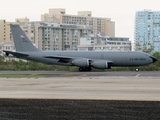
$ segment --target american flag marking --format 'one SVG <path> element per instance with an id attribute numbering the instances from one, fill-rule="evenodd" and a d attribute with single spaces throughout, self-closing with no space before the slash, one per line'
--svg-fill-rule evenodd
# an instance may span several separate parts
<path id="1" fill-rule="evenodd" d="M 26 37 L 22 35 L 19 37 L 24 38 Z"/>

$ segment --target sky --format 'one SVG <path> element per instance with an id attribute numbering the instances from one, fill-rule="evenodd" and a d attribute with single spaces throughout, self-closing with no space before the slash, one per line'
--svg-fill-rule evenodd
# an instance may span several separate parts
<path id="1" fill-rule="evenodd" d="M 79 11 L 91 11 L 93 17 L 99 17 L 110 18 L 112 19 L 110 20 L 115 22 L 115 37 L 128 37 L 133 43 L 134 37 L 134 25 L 135 13 L 138 11 L 142 11 L 145 9 L 150 9 L 153 11 L 160 11 L 160 0 L 2 0 L 0 6 L 0 19 L 4 19 L 9 22 L 14 22 L 16 17 L 17 18 L 24 18 L 26 17 L 30 19 L 30 21 L 40 21 L 41 19 L 41 14 L 48 13 L 50 8 L 62 8 L 66 9 L 66 14 L 75 15 L 77 15 L 78 10 Z"/>

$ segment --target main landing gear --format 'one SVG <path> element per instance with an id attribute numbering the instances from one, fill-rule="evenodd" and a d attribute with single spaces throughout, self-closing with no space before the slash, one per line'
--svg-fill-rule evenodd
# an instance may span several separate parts
<path id="1" fill-rule="evenodd" d="M 85 71 L 91 71 L 92 70 L 91 67 L 79 67 L 79 70 L 80 72 Z"/>

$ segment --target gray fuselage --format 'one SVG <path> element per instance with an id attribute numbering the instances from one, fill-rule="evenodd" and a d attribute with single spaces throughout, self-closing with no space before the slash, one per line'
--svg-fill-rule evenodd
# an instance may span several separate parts
<path id="1" fill-rule="evenodd" d="M 26 59 L 34 61 L 41 62 L 46 64 L 61 65 L 69 66 L 73 66 L 74 65 L 69 62 L 65 63 L 61 62 L 59 62 L 59 59 L 51 58 L 46 58 L 46 56 L 56 56 L 63 57 L 63 56 L 71 58 L 86 58 L 92 60 L 102 60 L 111 61 L 112 63 L 111 67 L 112 66 L 141 66 L 150 64 L 154 62 L 154 58 L 150 55 L 146 53 L 140 52 L 125 52 L 101 51 L 66 51 L 41 51 L 37 52 L 37 51 L 35 52 L 26 52 L 24 53 L 30 55 L 24 59 Z"/>

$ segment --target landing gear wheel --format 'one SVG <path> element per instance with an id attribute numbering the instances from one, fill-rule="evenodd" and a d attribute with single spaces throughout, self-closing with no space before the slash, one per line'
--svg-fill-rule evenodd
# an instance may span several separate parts
<path id="1" fill-rule="evenodd" d="M 84 67 L 79 67 L 79 71 L 82 72 L 80 71 L 84 71 L 83 68 Z"/>
<path id="2" fill-rule="evenodd" d="M 89 71 L 93 70 L 89 67 L 79 67 L 79 70 L 80 72 L 85 71 Z"/>
<path id="3" fill-rule="evenodd" d="M 89 66 L 88 71 L 91 71 L 93 69 L 90 67 Z"/>
<path id="4" fill-rule="evenodd" d="M 139 70 L 139 68 L 136 68 L 135 71 L 138 72 Z"/>
<path id="5" fill-rule="evenodd" d="M 91 71 L 91 68 L 90 67 L 86 67 L 85 70 L 86 71 Z"/>

